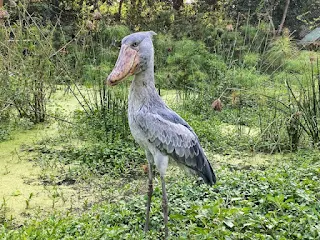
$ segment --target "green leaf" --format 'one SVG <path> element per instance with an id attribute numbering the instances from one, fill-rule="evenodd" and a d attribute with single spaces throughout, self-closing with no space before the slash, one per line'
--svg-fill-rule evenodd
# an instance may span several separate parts
<path id="1" fill-rule="evenodd" d="M 234 224 L 232 220 L 228 219 L 226 220 L 223 221 L 223 222 L 227 227 L 232 228 L 234 227 Z"/>

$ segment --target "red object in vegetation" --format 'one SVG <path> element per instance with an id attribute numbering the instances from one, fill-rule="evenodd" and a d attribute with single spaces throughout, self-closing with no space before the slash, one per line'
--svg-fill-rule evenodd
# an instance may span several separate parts
<path id="1" fill-rule="evenodd" d="M 144 173 L 147 174 L 148 172 L 148 165 L 144 165 L 140 166 L 142 167 Z"/>
<path id="2" fill-rule="evenodd" d="M 219 111 L 220 112 L 222 110 L 223 106 L 221 101 L 219 97 L 218 100 L 217 98 L 214 102 L 213 100 L 212 107 L 215 111 Z"/>

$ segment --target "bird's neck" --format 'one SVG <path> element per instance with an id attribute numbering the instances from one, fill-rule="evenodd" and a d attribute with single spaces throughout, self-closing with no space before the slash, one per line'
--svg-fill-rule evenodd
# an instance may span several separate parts
<path id="1" fill-rule="evenodd" d="M 154 76 L 154 69 L 153 65 L 150 65 L 147 69 L 135 75 L 134 79 L 131 84 L 129 96 L 129 103 L 133 104 L 137 107 L 142 105 L 147 102 L 159 99 L 160 97 L 157 92 L 155 85 Z"/>

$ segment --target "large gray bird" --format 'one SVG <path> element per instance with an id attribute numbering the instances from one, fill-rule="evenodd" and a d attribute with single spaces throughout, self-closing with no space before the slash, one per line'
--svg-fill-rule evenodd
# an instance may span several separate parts
<path id="1" fill-rule="evenodd" d="M 152 193 L 153 193 L 153 173 L 152 168 L 154 163 L 160 174 L 162 186 L 163 208 L 165 231 L 165 237 L 168 237 L 168 212 L 167 197 L 164 178 L 168 165 L 169 157 L 177 163 L 203 179 L 206 184 L 213 185 L 216 181 L 216 177 L 201 147 L 197 136 L 191 127 L 179 115 L 169 108 L 159 96 L 155 87 L 154 76 L 154 52 L 152 38 L 155 33 L 151 31 L 143 32 L 134 33 L 123 38 L 119 56 L 114 68 L 106 80 L 107 84 L 113 86 L 130 75 L 134 75 L 134 79 L 131 84 L 129 95 L 128 117 L 130 129 L 134 138 L 145 150 L 148 163 L 148 170 L 149 174 L 148 185 L 148 197 L 146 209 L 146 216 L 145 231 L 148 231 L 149 225 L 149 216 Z"/>

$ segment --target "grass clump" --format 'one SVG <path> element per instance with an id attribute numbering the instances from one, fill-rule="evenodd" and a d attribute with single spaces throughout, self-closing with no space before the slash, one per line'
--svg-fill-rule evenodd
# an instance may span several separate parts
<path id="1" fill-rule="evenodd" d="M 266 52 L 265 60 L 264 63 L 265 67 L 265 71 L 275 70 L 284 68 L 287 62 L 287 60 L 293 57 L 297 54 L 297 50 L 295 46 L 292 42 L 291 40 L 292 40 L 287 31 L 283 34 L 284 35 L 271 42 L 269 49 Z"/>

